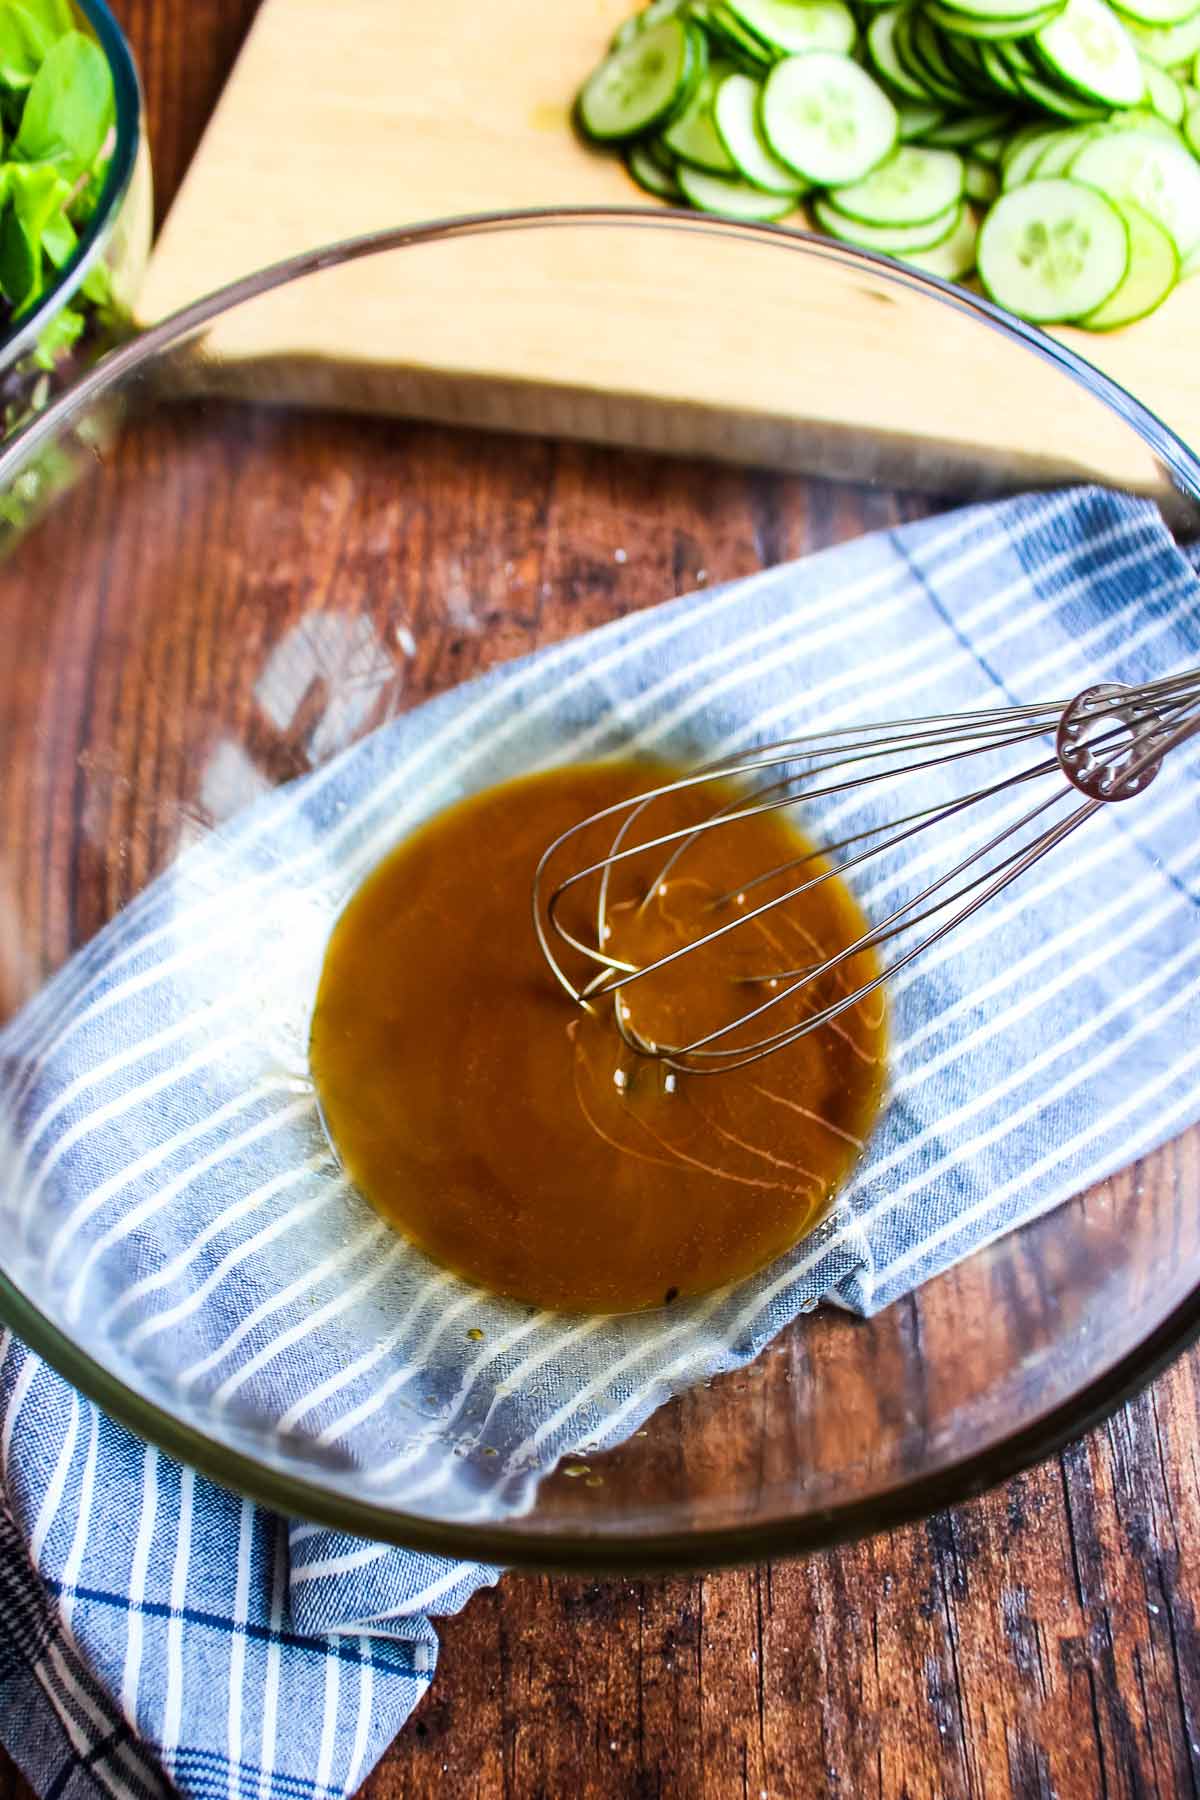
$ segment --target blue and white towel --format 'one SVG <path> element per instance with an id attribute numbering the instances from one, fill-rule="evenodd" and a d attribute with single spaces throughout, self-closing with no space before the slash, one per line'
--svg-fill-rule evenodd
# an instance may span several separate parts
<path id="1" fill-rule="evenodd" d="M 309 1005 L 329 924 L 363 873 L 419 819 L 481 785 L 530 768 L 631 747 L 684 761 L 819 725 L 1065 696 L 1099 679 L 1141 680 L 1200 661 L 1200 583 L 1149 503 L 1086 489 L 947 514 L 642 614 L 505 668 L 402 717 L 195 843 L 0 1035 L 0 1265 L 117 1379 L 236 1448 L 309 1472 L 326 1487 L 447 1522 L 512 1517 L 562 1455 L 621 1442 L 677 1390 L 748 1361 L 784 1325 L 825 1297 L 867 1313 L 1200 1117 L 1200 851 L 1195 760 L 1177 755 L 1146 797 L 1110 812 L 892 983 L 895 1092 L 869 1159 L 826 1227 L 759 1277 L 651 1319 L 580 1320 L 539 1313 L 470 1290 L 397 1239 L 344 1184 L 322 1138 L 304 1061 Z M 420 1696 L 437 1652 L 429 1615 L 453 1610 L 497 1573 L 278 1523 L 127 1437 L 10 1336 L 0 1362 L 0 1470 L 8 1519 L 0 1559 L 0 1732 L 40 1790 L 152 1791 L 165 1773 L 182 1791 L 290 1799 L 353 1789 Z M 875 867 L 859 895 L 878 911 L 944 866 L 944 841 Z"/>

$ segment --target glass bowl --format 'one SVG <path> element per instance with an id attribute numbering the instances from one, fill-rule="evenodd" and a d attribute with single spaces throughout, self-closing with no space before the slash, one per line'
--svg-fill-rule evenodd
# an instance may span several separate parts
<path id="1" fill-rule="evenodd" d="M 207 298 L 111 353 L 0 454 L 4 613 L 0 1017 L 7 1018 L 181 854 L 221 845 L 245 812 L 397 714 L 494 665 L 637 608 L 980 495 L 1094 479 L 1149 495 L 1180 539 L 1200 532 L 1200 463 L 1129 396 L 1061 346 L 970 296 L 889 263 L 782 229 L 627 209 L 494 216 L 394 231 L 297 258 Z M 996 1482 L 1088 1427 L 1177 1352 L 1200 1325 L 1200 1154 L 1194 1132 L 972 1257 L 867 1321 L 823 1309 L 795 1321 L 748 1367 L 670 1397 L 650 1386 L 641 1428 L 603 1456 L 580 1452 L 524 1489 L 519 1505 L 467 1518 L 434 1489 L 398 1500 L 376 1478 L 388 1433 L 365 1450 L 304 1429 L 283 1366 L 235 1406 L 213 1380 L 182 1376 L 188 1324 L 139 1333 L 121 1304 L 80 1304 L 98 1230 L 124 1235 L 123 1280 L 155 1284 L 174 1213 L 190 1203 L 167 1161 L 149 1224 L 123 1215 L 119 1182 L 65 1235 L 62 1173 L 10 1164 L 0 1194 L 0 1311 L 13 1329 L 115 1417 L 215 1478 L 280 1510 L 371 1537 L 499 1563 L 620 1569 L 703 1563 L 807 1549 L 914 1517 Z M 225 1193 L 222 1206 L 262 1206 L 263 1232 L 219 1266 L 230 1329 L 250 1332 L 265 1306 L 279 1334 L 327 1345 L 331 1388 L 369 1366 L 394 1433 L 418 1427 L 444 1450 L 456 1428 L 453 1396 L 426 1393 L 420 1355 L 470 1321 L 469 1293 L 433 1273 L 413 1376 L 355 1245 L 365 1214 L 351 1194 L 328 1210 L 330 1259 L 308 1288 L 289 1251 L 289 1206 Z M 293 1100 L 307 1093 L 302 1040 L 281 1075 Z M 538 1382 L 519 1355 L 503 1364 L 506 1381 Z M 184 1086 L 205 1051 L 166 1071 Z"/>
<path id="2" fill-rule="evenodd" d="M 98 42 L 112 73 L 115 104 L 115 134 L 103 190 L 72 258 L 29 314 L 0 336 L 0 400 L 4 401 L 3 429 L 8 432 L 105 350 L 124 332 L 148 261 L 152 226 L 152 180 L 142 100 L 136 68 L 126 39 L 104 0 L 72 0 L 79 26 Z M 48 370 L 33 354 L 48 322 L 73 299 L 92 270 L 101 263 L 108 269 L 110 298 L 101 317 L 93 311 L 91 329 Z"/>

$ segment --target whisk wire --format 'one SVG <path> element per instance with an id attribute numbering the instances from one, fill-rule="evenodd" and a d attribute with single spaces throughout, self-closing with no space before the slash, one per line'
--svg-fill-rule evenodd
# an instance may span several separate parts
<path id="1" fill-rule="evenodd" d="M 645 841 L 624 848 L 623 839 L 633 820 L 665 794 L 744 774 L 747 765 L 730 760 L 639 796 L 635 802 L 619 802 L 559 835 L 543 855 L 535 875 L 535 893 L 549 859 L 576 833 L 632 805 L 634 809 L 607 855 L 570 874 L 551 894 L 547 908 L 548 922 L 571 947 L 597 960 L 597 950 L 585 945 L 558 923 L 557 911 L 568 891 L 598 874 L 606 884 L 611 870 L 620 864 L 674 844 L 684 849 L 703 833 L 794 805 L 801 797 L 811 802 L 895 778 L 896 770 L 882 769 L 856 778 L 810 788 L 803 793 L 786 793 L 750 804 L 740 803 L 731 811 L 724 808 L 696 824 L 676 828 Z M 972 756 L 1041 735 L 1040 731 L 1028 730 L 958 751 L 909 764 L 904 774 L 917 774 L 960 761 L 963 755 Z M 883 746 L 876 746 L 839 757 L 819 772 L 867 760 L 883 751 Z M 545 956 L 554 963 L 538 908 L 535 912 L 535 923 Z M 794 751 L 766 762 L 755 762 L 754 767 L 770 767 L 798 759 Z M 799 774 L 771 787 L 799 785 L 808 777 Z M 661 870 L 650 891 L 663 880 Z M 908 744 L 923 741 L 907 738 Z M 605 922 L 600 918 L 600 936 Z"/>
<path id="2" fill-rule="evenodd" d="M 869 980 L 796 1025 L 759 1042 L 739 1057 L 736 1052 L 714 1053 L 694 1044 L 670 1053 L 656 1047 L 642 1052 L 657 1055 L 672 1069 L 702 1074 L 727 1072 L 751 1065 L 849 1011 L 891 980 L 902 969 L 947 936 L 1081 825 L 1103 803 L 1095 802 L 1079 809 L 1025 852 L 1014 853 L 1020 860 L 1019 865 L 1000 875 L 967 906 Z M 692 1061 L 692 1057 L 724 1057 L 711 1069 Z M 883 940 L 866 933 L 854 948 L 861 950 Z M 927 918 L 944 907 L 938 907 L 921 916 Z"/>
<path id="3" fill-rule="evenodd" d="M 1073 699 L 834 727 L 746 748 L 610 806 L 562 831 L 541 855 L 533 885 L 534 925 L 545 960 L 566 993 L 587 1008 L 611 997 L 618 1031 L 631 1050 L 680 1070 L 710 1074 L 746 1066 L 837 1019 L 964 922 L 1109 803 L 1130 798 L 1154 780 L 1165 756 L 1200 731 L 1200 670 L 1192 668 L 1133 688 L 1114 684 L 1085 689 Z M 940 829 L 1005 793 L 1056 775 L 1063 777 L 1050 793 L 994 830 L 848 944 L 806 966 L 734 976 L 737 987 L 772 983 L 772 993 L 684 1044 L 660 1044 L 639 1031 L 624 996 L 631 986 L 802 897 L 835 876 L 850 874 L 932 832 L 935 850 Z M 938 781 L 973 758 L 1003 754 L 1050 737 L 1054 751 L 958 794 L 860 824 L 772 868 L 758 871 L 704 904 L 709 918 L 736 902 L 738 912 L 642 963 L 617 955 L 611 914 L 613 874 L 636 859 L 666 853 L 636 902 L 642 911 L 662 892 L 692 846 L 707 834 L 798 805 L 832 801 L 833 818 L 868 796 L 878 805 L 890 788 L 909 778 Z M 639 822 L 663 799 L 731 780 L 742 785 L 704 818 L 645 838 L 635 835 Z M 831 1000 L 818 990 L 862 953 L 892 945 L 911 932 L 918 940 L 897 949 L 886 968 Z M 614 830 L 607 852 L 550 884 L 552 867 L 576 837 L 608 825 Z M 598 885 L 594 942 L 569 927 L 560 914 L 566 896 L 593 879 Z M 726 1043 L 787 1002 L 812 1000 L 803 1017 L 745 1043 Z M 784 891 L 747 907 L 745 896 L 819 860 L 826 865 Z M 555 949 L 578 953 L 594 970 L 586 981 L 572 980 Z M 1052 810 L 1071 798 L 1078 802 L 1067 816 L 1047 821 Z"/>
<path id="4" fill-rule="evenodd" d="M 984 871 L 956 892 L 945 896 L 933 907 L 910 917 L 911 911 L 990 852 L 1010 834 L 1006 829 L 969 853 L 954 868 L 897 907 L 887 918 L 822 962 L 797 973 L 800 979 L 745 1013 L 684 1046 L 669 1046 L 669 1055 L 689 1056 L 703 1052 L 708 1045 L 749 1023 L 788 999 L 799 988 L 833 973 L 857 955 L 891 939 L 910 926 L 936 914 L 1015 862 L 1022 853 L 1017 849 L 995 869 Z M 1054 794 L 1029 811 L 1019 823 L 1028 824 L 1060 799 L 1062 794 Z M 830 877 L 836 871 L 828 870 L 805 886 L 809 888 Z M 796 1028 L 790 1026 L 776 1036 L 783 1038 Z M 687 946 L 673 955 L 688 954 L 694 946 Z M 804 1021 L 805 1029 L 814 1029 L 811 1017 Z M 790 972 L 783 972 L 773 979 L 787 980 Z M 821 1017 L 834 1016 L 826 1006 Z M 768 903 L 762 910 L 771 910 L 776 903 Z M 651 964 L 638 973 L 651 973 Z M 629 984 L 625 982 L 614 984 L 614 988 Z"/>

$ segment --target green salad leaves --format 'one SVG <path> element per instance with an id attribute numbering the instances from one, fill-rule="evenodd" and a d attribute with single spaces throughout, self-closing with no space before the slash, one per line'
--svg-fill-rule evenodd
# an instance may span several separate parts
<path id="1" fill-rule="evenodd" d="M 0 0 L 0 332 L 21 320 L 42 298 L 76 250 L 79 233 L 93 214 L 101 192 L 114 138 L 115 105 L 112 76 L 105 56 L 94 40 L 78 29 L 68 0 Z M 58 313 L 42 335 L 34 355 L 39 366 L 47 369 L 85 330 L 87 303 L 104 305 L 108 297 L 106 272 L 99 268 L 91 273 L 76 304 Z"/>

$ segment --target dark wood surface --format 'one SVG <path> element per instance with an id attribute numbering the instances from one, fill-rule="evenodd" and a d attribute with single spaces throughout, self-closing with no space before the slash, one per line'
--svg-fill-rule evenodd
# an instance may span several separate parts
<path id="1" fill-rule="evenodd" d="M 1196 1795 L 1200 1790 L 1200 1574 L 1200 1356 L 1190 1355 L 1091 1437 L 992 1494 L 903 1531 L 803 1561 L 665 1581 L 510 1577 L 441 1627 L 442 1656 L 434 1688 L 365 1789 L 371 1800 L 427 1796 L 740 1796 L 982 1800 Z M 125 0 L 121 7 L 146 83 L 160 212 L 176 186 L 254 9 L 254 0 Z M 737 477 L 745 556 L 787 554 L 786 531 L 777 543 L 768 489 Z M 706 523 L 680 503 L 674 561 L 707 554 Z M 28 1800 L 28 1790 L 0 1753 L 0 1800 Z M 507 451 L 480 450 L 471 475 L 485 508 L 489 457 Z M 509 644 L 501 619 L 493 655 L 524 649 L 519 620 Z M 564 489 L 586 453 L 573 452 L 559 471 Z M 622 531 L 631 556 L 638 550 L 631 507 Z M 592 568 L 580 568 L 580 593 L 595 592 Z M 585 597 L 570 624 L 592 623 Z"/>

